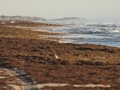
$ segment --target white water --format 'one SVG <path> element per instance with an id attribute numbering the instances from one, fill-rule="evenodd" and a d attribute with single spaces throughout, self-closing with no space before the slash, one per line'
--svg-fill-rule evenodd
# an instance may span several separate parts
<path id="1" fill-rule="evenodd" d="M 48 29 L 46 30 L 54 32 L 68 33 L 70 35 L 58 36 L 54 36 L 52 37 L 56 37 L 64 39 L 63 40 L 59 42 L 68 43 L 83 44 L 85 43 L 96 44 L 108 45 L 109 46 L 120 47 L 120 23 L 99 23 L 87 22 L 81 23 L 77 21 L 75 24 L 75 21 L 71 23 L 71 21 L 70 23 L 68 19 L 68 22 L 65 23 L 67 24 L 63 23 L 67 26 L 51 28 L 41 28 L 44 30 Z M 54 20 L 53 23 L 55 23 Z M 61 24 L 63 24 L 62 21 Z"/>

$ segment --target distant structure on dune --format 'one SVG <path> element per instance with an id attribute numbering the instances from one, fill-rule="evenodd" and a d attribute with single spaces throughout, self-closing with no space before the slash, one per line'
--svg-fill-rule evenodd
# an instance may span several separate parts
<path id="1" fill-rule="evenodd" d="M 36 17 L 23 16 L 7 16 L 1 15 L 0 18 L 0 20 L 9 20 L 22 21 L 45 21 L 45 19 L 44 18 Z"/>
<path id="2" fill-rule="evenodd" d="M 12 23 L 16 23 L 16 21 L 14 20 L 9 19 L 11 20 L 0 20 L 0 24 L 7 24 Z"/>

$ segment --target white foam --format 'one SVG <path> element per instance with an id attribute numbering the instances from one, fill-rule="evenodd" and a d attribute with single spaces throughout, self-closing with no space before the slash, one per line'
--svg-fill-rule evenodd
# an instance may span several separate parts
<path id="1" fill-rule="evenodd" d="M 47 83 L 45 84 L 31 85 L 25 85 L 21 86 L 15 85 L 8 85 L 8 87 L 10 87 L 16 90 L 27 90 L 32 89 L 30 90 L 34 89 L 33 90 L 41 89 L 45 87 L 61 87 L 66 86 L 71 84 L 69 84 L 55 83 Z M 88 84 L 84 85 L 73 85 L 71 86 L 78 87 L 91 87 L 93 88 L 98 87 L 105 88 L 109 88 L 112 86 L 108 85 L 96 84 Z"/>
<path id="2" fill-rule="evenodd" d="M 4 78 L 8 78 L 7 77 L 3 76 L 0 76 L 0 79 Z"/>
<path id="3" fill-rule="evenodd" d="M 51 87 L 61 87 L 69 85 L 69 84 L 56 83 L 48 83 L 46 84 L 38 84 L 37 86 L 38 88 Z"/>
<path id="4" fill-rule="evenodd" d="M 75 87 L 104 87 L 102 88 L 108 87 L 106 88 L 111 87 L 110 85 L 106 85 L 96 84 L 97 85 L 93 84 L 87 84 L 85 85 L 72 85 Z"/>

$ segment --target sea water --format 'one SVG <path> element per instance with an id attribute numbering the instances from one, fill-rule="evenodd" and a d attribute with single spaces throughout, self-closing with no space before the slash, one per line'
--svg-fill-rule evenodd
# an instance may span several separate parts
<path id="1" fill-rule="evenodd" d="M 93 22 L 95 23 L 91 22 L 92 23 L 88 22 L 90 23 L 84 23 L 74 24 L 76 23 L 72 24 L 66 24 L 65 26 L 50 28 L 46 30 L 48 30 L 54 32 L 68 33 L 66 34 L 68 35 L 58 36 L 53 36 L 51 37 L 63 38 L 58 42 L 67 43 L 83 44 L 87 43 L 90 44 L 96 44 L 105 45 L 109 46 L 120 47 L 120 23 L 97 23 Z"/>

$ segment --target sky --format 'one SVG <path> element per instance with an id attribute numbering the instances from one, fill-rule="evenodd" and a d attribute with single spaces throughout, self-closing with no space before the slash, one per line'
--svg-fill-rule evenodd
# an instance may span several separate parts
<path id="1" fill-rule="evenodd" d="M 0 15 L 15 16 L 15 15 L 28 16 L 41 17 L 47 19 L 51 19 L 67 17 L 75 17 L 84 18 L 88 20 L 88 21 L 92 21 L 109 22 L 120 22 L 120 0 L 0 0 Z"/>

